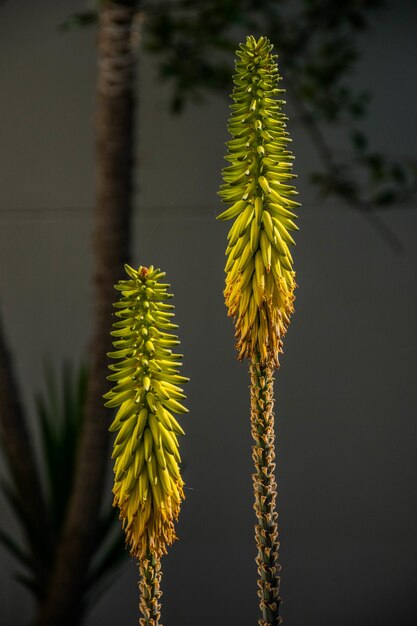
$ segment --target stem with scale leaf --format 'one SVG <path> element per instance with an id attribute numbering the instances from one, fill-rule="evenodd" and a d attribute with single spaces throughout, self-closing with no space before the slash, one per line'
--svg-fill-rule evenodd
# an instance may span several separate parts
<path id="1" fill-rule="evenodd" d="M 139 607 L 143 617 L 139 620 L 140 626 L 163 626 L 160 622 L 160 616 L 161 606 L 159 602 L 161 595 L 160 586 L 162 574 L 161 568 L 160 559 L 156 554 L 148 550 L 145 556 L 139 563 L 140 577 L 139 587 L 140 593 L 140 602 Z"/>
<path id="2" fill-rule="evenodd" d="M 279 615 L 280 599 L 279 595 L 280 583 L 278 559 L 279 542 L 276 506 L 277 486 L 274 473 L 275 467 L 275 442 L 274 424 L 273 367 L 269 364 L 262 364 L 258 355 L 254 354 L 250 363 L 251 384 L 251 430 L 254 443 L 252 455 L 255 467 L 253 478 L 254 494 L 255 498 L 254 507 L 257 519 L 257 523 L 255 527 L 255 536 L 258 553 L 256 560 L 259 575 L 258 584 L 258 593 L 262 616 L 259 621 L 259 626 L 274 626 L 281 623 Z"/>

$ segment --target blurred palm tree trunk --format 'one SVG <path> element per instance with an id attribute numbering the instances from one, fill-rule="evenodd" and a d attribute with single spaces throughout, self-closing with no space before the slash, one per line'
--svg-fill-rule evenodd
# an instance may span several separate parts
<path id="1" fill-rule="evenodd" d="M 94 265 L 94 329 L 89 352 L 89 381 L 86 403 L 86 419 L 78 452 L 73 489 L 63 533 L 58 549 L 48 596 L 43 605 L 37 622 L 38 626 L 75 626 L 81 622 L 83 610 L 83 589 L 93 547 L 101 501 L 108 451 L 108 438 L 109 413 L 103 406 L 102 396 L 107 390 L 108 363 L 105 355 L 111 348 L 110 334 L 112 319 L 113 285 L 118 281 L 123 263 L 129 262 L 129 244 L 132 198 L 133 130 L 133 79 L 135 62 L 132 52 L 132 27 L 136 0 L 100 2 L 98 42 L 98 74 L 96 116 L 96 200 L 93 239 Z"/>

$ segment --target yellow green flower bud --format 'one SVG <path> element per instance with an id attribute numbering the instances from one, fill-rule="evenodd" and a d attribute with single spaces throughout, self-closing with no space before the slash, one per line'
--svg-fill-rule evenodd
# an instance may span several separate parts
<path id="1" fill-rule="evenodd" d="M 222 174 L 224 182 L 219 192 L 223 200 L 232 205 L 217 217 L 221 219 L 235 219 L 228 236 L 225 297 L 229 315 L 235 319 L 238 356 L 242 359 L 258 353 L 262 363 L 270 361 L 278 367 L 278 357 L 293 309 L 295 276 L 290 248 L 294 243 L 289 231 L 298 229 L 293 220 L 297 217 L 293 211 L 300 204 L 292 200 L 297 191 L 288 182 L 295 176 L 292 172 L 292 155 L 287 149 L 287 143 L 291 141 L 285 129 L 286 118 L 281 111 L 282 101 L 275 98 L 284 91 L 277 87 L 280 78 L 270 42 L 263 36 L 257 41 L 250 35 L 237 52 L 236 71 L 234 78 L 233 102 L 228 127 L 232 139 L 227 142 L 228 152 L 226 159 L 230 164 L 224 168 Z"/>
<path id="2" fill-rule="evenodd" d="M 141 267 L 137 270 L 125 265 L 129 279 L 119 281 L 115 288 L 121 292 L 121 300 L 115 303 L 117 321 L 113 325 L 114 351 L 108 355 L 119 362 L 109 366 L 113 373 L 108 377 L 115 385 L 105 397 L 107 407 L 119 407 L 110 429 L 116 433 L 113 452 L 115 481 L 113 490 L 114 506 L 118 506 L 132 556 L 143 559 L 150 553 L 160 557 L 176 538 L 174 527 L 184 495 L 179 465 L 178 435 L 185 434 L 173 414 L 189 412 L 181 403 L 185 397 L 179 385 L 189 380 L 179 374 L 182 355 L 173 353 L 172 348 L 180 342 L 171 331 L 178 327 L 171 322 L 174 307 L 166 302 L 171 296 L 166 290 L 170 286 L 159 281 L 165 274 L 158 269 Z"/>

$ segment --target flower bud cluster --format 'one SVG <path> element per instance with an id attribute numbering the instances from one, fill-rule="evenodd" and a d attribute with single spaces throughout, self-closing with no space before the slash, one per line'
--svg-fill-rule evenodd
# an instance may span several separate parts
<path id="1" fill-rule="evenodd" d="M 231 164 L 224 168 L 222 174 L 224 182 L 218 194 L 231 206 L 218 217 L 222 219 L 236 218 L 228 234 L 225 298 L 229 315 L 235 318 L 238 358 L 249 357 L 256 352 L 264 363 L 271 361 L 278 367 L 278 357 L 293 309 L 295 276 L 290 246 L 295 243 L 289 231 L 296 229 L 294 209 L 300 205 L 292 199 L 297 190 L 288 182 L 295 176 L 291 171 L 293 157 L 286 147 L 290 139 L 285 129 L 286 118 L 281 111 L 282 101 L 275 98 L 284 91 L 277 87 L 280 78 L 270 42 L 264 36 L 257 40 L 250 35 L 237 52 L 236 70 L 232 98 L 234 102 L 228 128 L 233 138 L 227 142 L 228 152 L 226 159 Z"/>
<path id="2" fill-rule="evenodd" d="M 166 290 L 170 286 L 159 281 L 165 274 L 158 269 L 141 267 L 137 270 L 125 265 L 129 279 L 119 281 L 115 288 L 121 292 L 121 300 L 115 303 L 117 321 L 113 325 L 114 351 L 108 354 L 118 362 L 109 366 L 113 373 L 108 377 L 115 385 L 106 396 L 106 407 L 119 407 L 109 430 L 117 432 L 112 455 L 114 462 L 114 505 L 118 507 L 132 555 L 142 559 L 149 551 L 160 556 L 175 539 L 174 521 L 178 518 L 181 502 L 184 497 L 182 480 L 179 469 L 180 458 L 178 436 L 185 434 L 173 414 L 188 412 L 181 402 L 185 397 L 179 385 L 189 380 L 178 373 L 182 355 L 173 353 L 172 349 L 180 342 L 171 331 L 178 327 L 171 321 L 174 307 L 166 302 L 171 297 Z"/>

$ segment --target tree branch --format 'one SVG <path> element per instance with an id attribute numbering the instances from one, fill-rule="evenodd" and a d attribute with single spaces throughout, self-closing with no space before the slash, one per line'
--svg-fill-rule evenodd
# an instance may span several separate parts
<path id="1" fill-rule="evenodd" d="M 334 182 L 344 187 L 343 198 L 349 207 L 361 213 L 389 246 L 394 253 L 399 254 L 403 251 L 403 246 L 400 240 L 384 221 L 374 212 L 372 204 L 359 197 L 351 187 L 352 183 L 343 173 L 342 165 L 336 161 L 333 151 L 326 140 L 317 121 L 308 109 L 303 100 L 298 94 L 294 80 L 286 79 L 287 90 L 291 98 L 295 109 L 297 109 L 301 122 L 309 134 L 326 170 L 334 180 Z"/>

